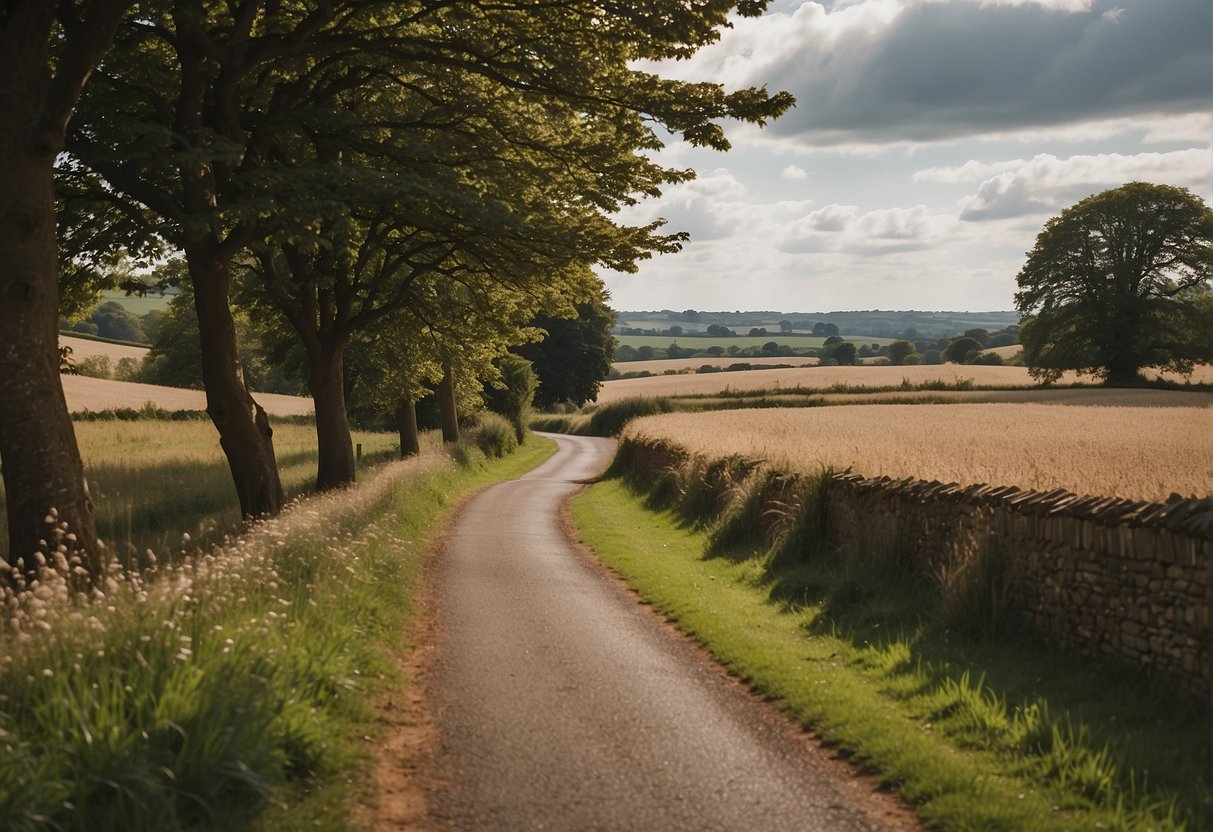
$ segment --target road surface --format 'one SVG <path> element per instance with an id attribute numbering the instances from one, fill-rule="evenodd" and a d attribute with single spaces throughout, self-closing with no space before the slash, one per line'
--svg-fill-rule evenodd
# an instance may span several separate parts
<path id="1" fill-rule="evenodd" d="M 487 489 L 465 507 L 433 574 L 437 636 L 428 682 L 436 736 L 428 798 L 429 826 L 465 830 L 662 830 L 831 830 L 907 829 L 907 815 L 804 740 L 800 732 L 725 676 L 569 542 L 561 520 L 561 503 L 606 465 L 614 445 L 606 439 L 558 436 L 559 453 L 527 476 Z"/>

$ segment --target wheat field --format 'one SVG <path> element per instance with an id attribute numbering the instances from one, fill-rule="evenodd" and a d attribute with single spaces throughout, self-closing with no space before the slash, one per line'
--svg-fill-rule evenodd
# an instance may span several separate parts
<path id="1" fill-rule="evenodd" d="M 634 396 L 653 397 L 702 396 L 722 393 L 764 390 L 790 392 L 808 392 L 824 390 L 839 386 L 875 388 L 895 388 L 903 384 L 918 385 L 940 382 L 950 385 L 960 384 L 1005 389 L 1037 387 L 1026 367 L 943 364 L 942 365 L 805 367 L 720 373 L 659 376 L 608 381 L 603 384 L 597 399 L 599 405 Z M 1191 378 L 1192 383 L 1213 383 L 1213 367 L 1200 366 Z M 1093 383 L 1092 379 L 1069 372 L 1058 382 L 1063 385 L 1078 382 Z M 1148 376 L 1184 381 L 1169 375 L 1146 372 Z"/>
<path id="2" fill-rule="evenodd" d="M 733 454 L 763 458 L 801 470 L 848 469 L 866 476 L 910 477 L 966 484 L 982 483 L 1039 490 L 1065 489 L 1084 495 L 1114 496 L 1144 500 L 1165 500 L 1171 493 L 1204 497 L 1213 493 L 1213 407 L 1151 407 L 1053 406 L 1045 404 L 965 404 L 937 405 L 842 405 L 833 407 L 677 413 L 639 418 L 627 426 L 624 436 L 657 439 L 712 458 Z"/>
<path id="3" fill-rule="evenodd" d="M 69 412 L 98 411 L 123 408 L 140 409 L 149 403 L 166 410 L 205 410 L 205 391 L 69 375 L 61 377 Z M 279 416 L 306 415 L 313 411 L 312 398 L 265 393 L 253 393 L 254 399 L 270 414 Z"/>
<path id="4" fill-rule="evenodd" d="M 69 336 L 59 335 L 59 346 L 71 347 L 73 360 L 78 360 L 95 356 L 108 356 L 114 363 L 125 358 L 131 358 L 137 362 L 142 361 L 148 352 L 148 348 L 132 346 Z"/>
<path id="5" fill-rule="evenodd" d="M 615 380 L 604 383 L 598 397 L 599 404 L 634 396 L 685 396 L 756 390 L 810 391 L 826 389 L 840 385 L 877 388 L 898 387 L 905 380 L 914 385 L 935 382 L 950 384 L 972 380 L 972 385 L 998 387 L 1029 387 L 1035 385 L 1026 368 L 1001 366 L 945 365 L 807 367 L 693 375 L 677 375 Z M 1077 379 L 1067 377 L 1063 382 L 1069 382 Z"/>

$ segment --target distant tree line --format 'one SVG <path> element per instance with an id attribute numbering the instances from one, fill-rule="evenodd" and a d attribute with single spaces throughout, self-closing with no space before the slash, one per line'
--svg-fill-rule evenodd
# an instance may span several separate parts
<path id="1" fill-rule="evenodd" d="M 620 361 L 646 361 L 655 359 L 716 358 L 726 356 L 738 358 L 753 357 L 818 357 L 822 365 L 853 365 L 867 358 L 874 363 L 898 365 L 955 363 L 962 364 L 1003 364 L 1006 360 L 989 349 L 1019 344 L 1019 326 L 1013 325 L 994 332 L 979 328 L 968 329 L 961 335 L 934 339 L 898 340 L 884 345 L 872 342 L 855 343 L 837 334 L 826 335 L 822 347 L 797 347 L 772 340 L 759 345 L 747 347 L 714 345 L 702 348 L 672 343 L 664 348 L 620 344 L 615 351 L 615 360 Z"/>

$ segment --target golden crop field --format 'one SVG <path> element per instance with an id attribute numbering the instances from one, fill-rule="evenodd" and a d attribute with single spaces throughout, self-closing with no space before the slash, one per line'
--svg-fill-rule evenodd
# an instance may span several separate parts
<path id="1" fill-rule="evenodd" d="M 759 390 L 794 392 L 809 392 L 828 389 L 839 385 L 873 388 L 896 388 L 905 381 L 912 385 L 942 382 L 951 385 L 966 383 L 978 387 L 1005 388 L 1027 388 L 1037 386 L 1026 367 L 943 364 L 941 365 L 800 367 L 796 368 L 662 376 L 607 381 L 602 385 L 597 401 L 602 404 L 634 396 L 656 397 L 701 396 L 720 393 Z M 1199 366 L 1191 379 L 1192 383 L 1213 383 L 1213 366 Z M 1066 373 L 1059 383 L 1094 382 L 1090 377 L 1081 377 L 1074 373 Z M 1168 375 L 1164 377 L 1180 381 L 1184 379 Z M 1148 377 L 1162 374 L 1145 372 Z"/>
<path id="2" fill-rule="evenodd" d="M 986 366 L 943 364 L 944 365 L 806 367 L 692 375 L 678 375 L 605 381 L 599 393 L 598 402 L 605 403 L 633 396 L 679 396 L 712 394 L 724 391 L 771 390 L 821 390 L 840 385 L 879 388 L 898 387 L 906 378 L 912 385 L 939 381 L 951 384 L 970 379 L 975 386 L 1029 387 L 1035 384 L 1024 367 Z M 1074 380 L 1067 376 L 1065 383 Z"/>
<path id="3" fill-rule="evenodd" d="M 140 409 L 149 402 L 166 410 L 205 410 L 205 392 L 199 390 L 187 389 L 70 375 L 62 375 L 61 379 L 70 412 L 95 411 L 122 408 Z M 254 393 L 254 398 L 268 413 L 280 416 L 303 415 L 313 412 L 312 398 L 265 393 Z"/>
<path id="4" fill-rule="evenodd" d="M 712 458 L 733 454 L 765 458 L 800 470 L 849 469 L 866 476 L 910 477 L 966 484 L 982 483 L 1040 490 L 1065 489 L 1084 495 L 1114 496 L 1163 501 L 1173 492 L 1186 496 L 1213 495 L 1213 406 L 1155 408 L 1151 407 L 1055 406 L 1044 404 L 963 404 L 937 405 L 843 405 L 832 407 L 677 413 L 639 418 L 627 426 L 624 435 L 656 438 Z"/>
<path id="5" fill-rule="evenodd" d="M 149 350 L 145 347 L 137 347 L 82 338 L 60 335 L 59 345 L 72 348 L 72 359 L 77 360 L 99 355 L 107 356 L 115 363 L 124 358 L 131 358 L 138 362 L 144 358 Z"/>
<path id="6" fill-rule="evenodd" d="M 825 393 L 809 396 L 802 394 L 779 394 L 762 397 L 773 406 L 802 407 L 809 403 L 816 405 L 901 404 L 991 403 L 1038 403 L 1062 406 L 1213 407 L 1213 392 L 1197 392 L 1141 388 L 1111 388 L 1095 386 L 1091 387 L 1043 388 L 1039 387 L 998 390 L 889 391 L 883 392 Z M 709 397 L 693 400 L 697 409 L 737 407 L 737 399 Z"/>

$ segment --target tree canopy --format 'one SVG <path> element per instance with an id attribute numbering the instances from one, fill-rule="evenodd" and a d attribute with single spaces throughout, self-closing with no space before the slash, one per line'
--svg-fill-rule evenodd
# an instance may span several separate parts
<path id="1" fill-rule="evenodd" d="M 661 221 L 635 227 L 616 222 L 617 211 L 694 173 L 662 166 L 647 156 L 668 132 L 702 147 L 729 148 L 720 121 L 731 119 L 761 124 L 792 106 L 790 94 L 664 79 L 640 68 L 638 60 L 685 57 L 717 38 L 730 12 L 760 15 L 766 2 L 656 0 L 641 7 L 574 1 L 551 4 L 369 0 L 321 3 L 248 0 L 238 3 L 183 0 L 168 7 L 149 2 L 119 35 L 124 61 L 103 68 L 61 168 L 79 200 L 118 206 L 111 215 L 124 233 L 90 234 L 98 242 L 124 238 L 127 226 L 163 236 L 186 254 L 196 302 L 209 407 L 229 458 L 245 515 L 272 513 L 280 503 L 268 426 L 244 387 L 228 306 L 233 281 L 249 274 L 260 284 L 266 308 L 288 321 L 307 347 L 321 445 L 348 445 L 341 373 L 344 349 L 358 331 L 392 322 L 427 322 L 445 317 L 426 300 L 447 296 L 422 284 L 445 280 L 462 285 L 467 300 L 494 294 L 488 283 L 507 288 L 503 303 L 559 312 L 586 289 L 582 276 L 592 263 L 632 272 L 640 259 L 680 249 L 685 233 L 663 231 Z M 352 472 L 352 456 L 322 452 L 323 483 L 338 484 Z"/>
<path id="2" fill-rule="evenodd" d="M 601 383 L 610 372 L 616 342 L 611 333 L 616 314 L 607 306 L 603 291 L 599 290 L 592 297 L 575 303 L 576 318 L 561 318 L 545 313 L 538 314 L 530 324 L 546 333 L 543 339 L 515 347 L 514 352 L 531 361 L 540 383 L 534 401 L 536 407 L 547 408 L 566 401 L 579 406 L 596 399 Z"/>
<path id="3" fill-rule="evenodd" d="M 1213 360 L 1208 334 L 1213 328 L 1213 306 L 1209 298 L 1213 267 L 1213 210 L 1186 188 L 1135 182 L 1085 198 L 1046 223 L 1017 278 L 1016 307 L 1026 317 L 1021 332 L 1025 360 L 1033 376 L 1047 383 L 1058 379 L 1064 370 L 1075 370 L 1117 383 L 1134 381 L 1144 366 L 1190 373 L 1195 362 Z"/>

